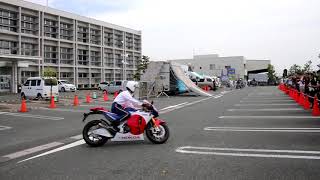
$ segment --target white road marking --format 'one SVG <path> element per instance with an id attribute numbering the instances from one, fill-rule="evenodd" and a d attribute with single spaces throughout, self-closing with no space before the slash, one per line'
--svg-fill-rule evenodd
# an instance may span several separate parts
<path id="1" fill-rule="evenodd" d="M 278 103 L 273 103 L 271 104 L 236 104 L 233 106 L 299 106 L 299 104 L 295 103 L 284 103 L 276 104 Z"/>
<path id="2" fill-rule="evenodd" d="M 175 150 L 179 153 L 190 154 L 210 155 L 227 156 L 249 157 L 254 157 L 275 158 L 280 158 L 299 159 L 309 159 L 320 160 L 320 151 L 311 151 L 289 150 L 279 150 L 257 149 L 249 149 L 227 148 L 219 148 L 201 147 L 183 146 L 185 147 L 180 147 Z M 268 154 L 264 154 L 261 152 L 270 153 Z M 269 154 L 271 153 L 279 153 L 277 154 Z M 248 152 L 254 152 L 252 153 L 246 153 Z M 235 153 L 230 153 L 232 152 L 237 152 Z M 300 154 L 304 154 L 305 155 L 300 155 Z M 256 153 L 259 152 L 261 153 Z"/>
<path id="3" fill-rule="evenodd" d="M 205 127 L 204 130 L 209 131 L 222 131 L 247 132 L 291 132 L 308 133 L 318 133 L 320 132 L 320 128 L 263 128 L 245 127 Z"/>
<path id="4" fill-rule="evenodd" d="M 21 151 L 10 154 L 3 156 L 4 157 L 8 158 L 13 159 L 24 156 L 30 154 L 44 150 L 58 146 L 63 144 L 64 143 L 57 142 L 53 142 L 51 143 L 35 147 Z"/>
<path id="5" fill-rule="evenodd" d="M 81 134 L 78 135 L 70 137 L 71 139 L 75 139 L 78 140 L 83 139 L 83 135 Z"/>
<path id="6" fill-rule="evenodd" d="M 224 95 L 217 95 L 219 96 L 214 96 L 215 99 L 222 97 Z"/>
<path id="7" fill-rule="evenodd" d="M 217 118 L 224 119 L 319 119 L 320 117 L 320 116 L 221 116 Z"/>
<path id="8" fill-rule="evenodd" d="M 72 109 L 68 109 L 54 108 L 55 109 L 41 107 L 38 109 L 47 110 L 55 111 L 68 112 L 89 112 L 85 110 L 78 110 Z"/>
<path id="9" fill-rule="evenodd" d="M 40 119 L 55 120 L 62 120 L 65 118 L 61 117 L 47 116 L 37 115 L 22 113 L 12 113 L 6 112 L 4 113 L 0 113 L 3 115 L 13 116 L 22 117 L 26 117 Z"/>
<path id="10" fill-rule="evenodd" d="M 199 103 L 203 101 L 207 101 L 206 100 L 214 98 L 216 96 L 211 96 L 213 97 L 210 97 L 199 100 L 189 103 L 187 103 L 181 106 L 173 107 L 175 108 L 165 109 L 163 110 L 162 108 L 159 113 L 162 114 L 170 112 L 184 107 Z"/>
<path id="11" fill-rule="evenodd" d="M 262 97 L 264 98 L 258 97 L 246 97 L 242 99 L 245 100 L 256 100 L 254 99 L 261 100 L 292 100 L 287 97 L 285 98 L 281 98 L 267 97 Z"/>
<path id="12" fill-rule="evenodd" d="M 13 127 L 5 126 L 0 126 L 0 131 L 3 130 L 7 130 L 12 128 Z"/>
<path id="13" fill-rule="evenodd" d="M 232 111 L 230 112 L 239 111 L 246 111 L 250 112 L 263 111 L 305 111 L 304 109 L 300 108 L 264 108 L 260 109 L 227 109 L 227 111 Z"/>
<path id="14" fill-rule="evenodd" d="M 17 163 L 19 163 L 34 159 L 40 157 L 44 156 L 57 152 L 67 149 L 78 146 L 86 143 L 85 142 L 84 140 L 80 140 L 75 142 L 74 142 L 70 144 L 57 148 L 46 152 L 32 157 L 22 160 Z"/>
<path id="15" fill-rule="evenodd" d="M 183 102 L 185 103 L 181 103 L 179 104 L 166 107 L 160 110 L 161 111 L 168 109 L 174 108 L 180 106 L 184 106 L 182 105 L 189 103 L 187 102 Z"/>
<path id="16" fill-rule="evenodd" d="M 266 102 L 274 103 L 287 102 L 296 102 L 293 100 L 269 100 L 265 99 L 267 100 L 253 100 L 255 101 L 251 100 L 242 100 L 239 102 L 244 103 L 257 103 L 258 102 L 260 103 L 263 102 L 261 103 Z"/>

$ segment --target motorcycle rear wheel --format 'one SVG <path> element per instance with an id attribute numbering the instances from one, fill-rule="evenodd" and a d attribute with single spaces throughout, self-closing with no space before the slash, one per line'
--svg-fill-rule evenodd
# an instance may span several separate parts
<path id="1" fill-rule="evenodd" d="M 91 132 L 91 133 L 89 132 L 94 130 L 100 128 L 99 123 L 101 123 L 101 121 L 99 120 L 93 120 L 89 122 L 84 126 L 82 133 L 84 141 L 90 146 L 95 147 L 101 146 L 105 144 L 108 140 L 110 138 L 108 138 L 104 136 L 96 135 Z"/>
<path id="2" fill-rule="evenodd" d="M 146 133 L 147 138 L 153 143 L 156 144 L 161 144 L 165 143 L 168 139 L 170 134 L 168 126 L 165 124 L 160 124 L 159 127 L 161 131 L 159 133 L 155 133 L 152 131 L 153 127 L 151 123 L 150 122 L 147 126 Z"/>

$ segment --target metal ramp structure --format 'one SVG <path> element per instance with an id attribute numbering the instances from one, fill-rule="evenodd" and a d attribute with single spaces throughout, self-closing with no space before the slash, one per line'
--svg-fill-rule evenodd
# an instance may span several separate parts
<path id="1" fill-rule="evenodd" d="M 206 92 L 200 88 L 195 84 L 189 78 L 184 72 L 179 64 L 171 62 L 170 65 L 172 70 L 177 78 L 181 80 L 186 86 L 187 88 L 197 94 L 202 96 L 206 96 L 211 97 L 212 95 Z"/>
<path id="2" fill-rule="evenodd" d="M 175 92 L 177 88 L 177 80 L 182 81 L 188 89 L 188 90 L 193 92 L 201 96 L 206 96 L 210 97 L 213 96 L 200 88 L 195 84 L 189 78 L 184 72 L 180 65 L 176 63 L 163 61 L 151 61 L 148 66 L 145 72 L 141 77 L 140 81 L 139 96 L 141 98 L 158 97 L 162 95 L 168 96 L 166 93 Z"/>

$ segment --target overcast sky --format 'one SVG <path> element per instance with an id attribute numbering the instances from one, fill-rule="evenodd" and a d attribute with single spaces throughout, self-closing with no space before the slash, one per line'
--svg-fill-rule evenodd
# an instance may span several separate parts
<path id="1" fill-rule="evenodd" d="M 151 57 L 152 60 L 164 60 L 169 59 L 192 58 L 193 53 L 197 55 L 210 53 L 222 56 L 244 56 L 248 59 L 270 59 L 272 63 L 278 71 L 290 66 L 295 63 L 302 65 L 308 60 L 312 60 L 314 64 L 320 64 L 318 56 L 320 52 L 320 0 L 49 0 L 49 6 L 55 8 L 79 14 L 142 31 L 143 41 L 143 54 Z M 46 5 L 46 0 L 27 0 L 42 4 Z"/>

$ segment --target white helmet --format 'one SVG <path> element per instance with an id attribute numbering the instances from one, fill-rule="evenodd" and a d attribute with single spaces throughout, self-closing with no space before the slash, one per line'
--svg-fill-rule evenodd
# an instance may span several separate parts
<path id="1" fill-rule="evenodd" d="M 126 88 L 132 92 L 133 93 L 134 92 L 136 87 L 138 86 L 137 82 L 132 81 L 128 81 L 126 85 Z"/>

